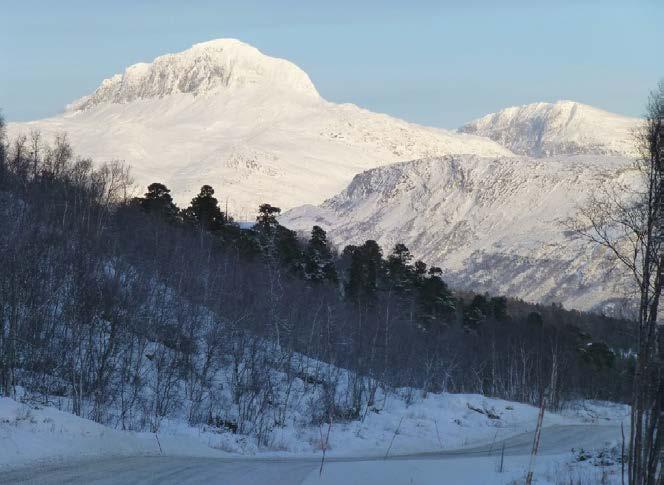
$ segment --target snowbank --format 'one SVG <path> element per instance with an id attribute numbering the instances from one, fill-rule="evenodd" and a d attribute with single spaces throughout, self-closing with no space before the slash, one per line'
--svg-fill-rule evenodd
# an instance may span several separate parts
<path id="1" fill-rule="evenodd" d="M 246 444 L 252 442 L 248 437 L 205 427 L 193 428 L 180 421 L 172 420 L 165 422 L 160 434 L 116 430 L 53 408 L 20 403 L 8 398 L 0 398 L 0 467 L 12 468 L 37 463 L 55 463 L 85 459 L 162 454 L 176 456 L 224 457 L 233 456 L 220 450 L 265 456 L 319 456 L 321 451 L 321 436 L 327 435 L 327 427 L 297 426 L 294 422 L 276 431 L 272 449 L 260 449 Z M 407 405 L 405 399 L 393 396 L 367 413 L 364 419 L 343 423 L 332 423 L 327 444 L 327 457 L 376 456 L 394 455 L 459 448 L 482 443 L 489 443 L 534 429 L 538 409 L 532 406 L 469 394 L 430 394 Z M 617 425 L 627 417 L 627 408 L 621 405 L 584 401 L 574 403 L 562 414 L 546 413 L 545 425 L 593 423 Z M 417 464 L 424 470 L 434 469 L 434 464 Z M 363 465 L 358 464 L 357 476 L 361 478 Z M 347 465 L 340 464 L 333 469 L 344 470 Z"/>
<path id="2" fill-rule="evenodd" d="M 163 454 L 201 456 L 226 456 L 223 452 L 210 448 L 200 441 L 188 436 L 166 434 L 157 436 L 151 433 L 137 433 L 112 429 L 89 420 L 49 407 L 34 406 L 20 403 L 8 398 L 0 398 L 0 467 L 14 467 L 37 463 L 41 464 L 62 462 L 93 458 Z"/>
<path id="3" fill-rule="evenodd" d="M 345 423 L 332 423 L 326 452 L 327 456 L 384 456 L 391 444 L 389 456 L 422 452 L 454 449 L 498 441 L 522 433 L 534 430 L 539 409 L 533 406 L 472 394 L 430 394 L 425 398 L 420 398 L 408 405 L 405 400 L 393 396 L 387 399 L 383 407 L 367 413 L 364 419 Z M 628 415 L 628 408 L 624 405 L 600 402 L 581 401 L 572 403 L 561 414 L 545 413 L 544 426 L 575 424 L 619 425 Z M 298 430 L 287 427 L 276 431 L 275 442 L 278 449 L 301 454 L 318 453 L 321 447 L 321 430 L 326 435 L 328 426 L 324 424 L 321 429 L 312 426 Z"/>

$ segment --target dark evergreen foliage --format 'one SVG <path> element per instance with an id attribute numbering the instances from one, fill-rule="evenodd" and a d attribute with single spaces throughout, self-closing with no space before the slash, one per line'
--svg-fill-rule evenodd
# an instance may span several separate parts
<path id="1" fill-rule="evenodd" d="M 368 240 L 361 246 L 347 246 L 343 252 L 345 256 L 350 258 L 350 267 L 346 284 L 346 293 L 351 299 L 355 299 L 357 302 L 370 300 L 376 296 L 380 277 L 383 273 L 384 269 L 384 262 L 382 256 L 382 250 L 374 240 Z"/>
<path id="2" fill-rule="evenodd" d="M 193 198 L 189 207 L 184 210 L 184 219 L 210 231 L 217 231 L 221 229 L 228 223 L 233 221 L 218 207 L 218 201 L 214 196 L 214 189 L 208 185 L 204 185 L 197 196 Z"/>
<path id="3" fill-rule="evenodd" d="M 313 226 L 310 237 L 305 252 L 305 265 L 304 272 L 305 278 L 314 281 L 322 281 L 326 280 L 333 283 L 337 283 L 338 277 L 332 251 L 328 244 L 326 232 L 320 226 Z"/>
<path id="4" fill-rule="evenodd" d="M 179 210 L 173 202 L 169 189 L 164 185 L 160 183 L 153 183 L 148 186 L 148 189 L 143 198 L 136 198 L 137 202 L 145 212 L 161 217 L 170 222 L 175 222 L 179 214 Z"/>

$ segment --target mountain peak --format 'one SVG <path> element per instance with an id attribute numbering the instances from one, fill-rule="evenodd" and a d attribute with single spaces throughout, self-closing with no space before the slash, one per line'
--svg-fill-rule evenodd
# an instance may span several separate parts
<path id="1" fill-rule="evenodd" d="M 234 38 L 219 38 L 194 44 L 191 48 L 218 49 L 222 49 L 234 46 L 250 49 L 255 51 L 259 50 L 252 46 L 251 45 Z"/>
<path id="2" fill-rule="evenodd" d="M 473 121 L 463 126 L 459 131 L 491 138 L 516 153 L 539 157 L 559 155 L 592 154 L 631 156 L 635 154 L 633 132 L 640 120 L 612 113 L 581 103 L 569 100 L 561 100 L 554 103 L 541 102 L 506 108 Z"/>
<path id="3" fill-rule="evenodd" d="M 86 110 L 105 103 L 124 104 L 140 99 L 161 98 L 166 96 L 180 94 L 201 95 L 223 91 L 252 88 L 266 91 L 318 98 L 318 93 L 307 74 L 294 64 L 286 60 L 267 56 L 254 47 L 236 39 L 217 39 L 195 44 L 191 48 L 177 53 L 160 56 L 149 63 L 138 63 L 130 66 L 121 74 L 117 74 L 103 81 L 95 92 L 76 101 L 67 107 L 69 111 Z"/>

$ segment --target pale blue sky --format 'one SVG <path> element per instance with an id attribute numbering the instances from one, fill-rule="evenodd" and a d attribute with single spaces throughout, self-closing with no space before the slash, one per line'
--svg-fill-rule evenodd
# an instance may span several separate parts
<path id="1" fill-rule="evenodd" d="M 628 115 L 641 115 L 647 93 L 664 74 L 664 0 L 496 1 L 345 1 L 244 0 L 239 2 L 166 0 L 158 1 L 0 0 L 0 107 L 8 120 L 28 120 L 56 114 L 69 102 L 94 90 L 101 80 L 138 61 L 148 61 L 160 54 L 182 50 L 197 42 L 228 36 L 248 42 L 268 54 L 292 60 L 308 73 L 324 97 L 336 102 L 352 102 L 375 111 L 384 112 L 415 122 L 453 128 L 473 118 L 510 105 L 569 98 Z"/>

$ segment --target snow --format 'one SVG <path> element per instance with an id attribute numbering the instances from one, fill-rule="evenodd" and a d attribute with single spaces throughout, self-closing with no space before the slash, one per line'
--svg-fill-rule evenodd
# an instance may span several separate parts
<path id="1" fill-rule="evenodd" d="M 426 485 L 457 484 L 490 485 L 510 484 L 514 485 L 523 483 L 528 470 L 529 456 L 509 456 L 504 458 L 503 471 L 500 473 L 500 456 L 497 452 L 494 457 L 468 458 L 457 458 L 453 460 L 414 460 L 346 463 L 329 463 L 325 465 L 323 473 L 312 471 L 304 481 L 302 485 L 401 485 L 405 484 Z M 535 481 L 538 485 L 557 485 L 562 483 L 607 484 L 621 484 L 618 467 L 594 467 L 587 464 L 572 463 L 570 454 L 552 455 L 539 458 L 533 469 Z"/>
<path id="2" fill-rule="evenodd" d="M 489 137 L 516 153 L 539 157 L 544 156 L 585 154 L 599 154 L 625 156 L 638 156 L 634 141 L 634 133 L 641 120 L 615 114 L 573 101 L 564 100 L 553 103 L 537 103 L 507 108 L 496 113 L 492 113 L 464 125 L 459 131 Z"/>
<path id="3" fill-rule="evenodd" d="M 46 141 L 63 132 L 67 133 L 78 154 L 100 162 L 121 159 L 130 165 L 140 194 L 149 183 L 160 181 L 167 185 L 178 203 L 187 204 L 204 183 L 211 185 L 218 191 L 218 198 L 236 218 L 252 220 L 259 204 L 267 202 L 285 209 L 306 203 L 317 204 L 343 189 L 357 172 L 392 162 L 453 153 L 468 153 L 492 156 L 510 156 L 510 151 L 487 138 L 421 126 L 365 110 L 351 104 L 335 104 L 321 99 L 306 73 L 290 62 L 270 57 L 239 41 L 223 39 L 196 45 L 184 52 L 162 56 L 149 63 L 138 64 L 107 80 L 92 94 L 74 103 L 61 115 L 33 122 L 8 124 L 8 135 L 28 134 L 32 129 L 41 130 Z"/>
<path id="4" fill-rule="evenodd" d="M 326 453 L 328 457 L 363 456 L 384 457 L 389 447 L 390 456 L 463 448 L 492 442 L 534 430 L 539 410 L 533 406 L 472 394 L 429 394 L 424 398 L 418 398 L 408 406 L 405 399 L 392 399 L 376 413 L 369 411 L 363 421 L 333 424 Z M 603 403 L 598 406 L 605 419 L 590 419 L 576 409 L 560 414 L 546 413 L 544 425 L 548 426 L 594 422 L 600 424 L 618 424 L 626 417 L 627 409 L 623 406 Z M 305 428 L 298 431 L 299 438 L 308 444 L 304 446 L 296 441 L 287 447 L 299 453 L 319 452 L 320 431 L 316 428 Z M 489 410 L 500 418 L 492 419 L 470 408 Z M 282 443 L 286 444 L 293 437 L 284 437 Z M 327 431 L 327 425 L 323 425 L 323 432 Z M 308 446 L 313 441 L 315 448 Z"/>
<path id="5" fill-rule="evenodd" d="M 68 107 L 68 111 L 79 111 L 91 109 L 103 103 L 128 103 L 139 99 L 158 98 L 174 94 L 185 93 L 200 95 L 211 93 L 223 89 L 236 89 L 249 86 L 266 88 L 275 90 L 280 89 L 316 99 L 320 96 L 306 73 L 288 61 L 263 55 L 254 47 L 235 39 L 218 39 L 198 44 L 182 52 L 158 57 L 151 63 L 140 63 L 128 67 L 122 75 L 117 75 L 103 81 L 101 85 L 93 94 L 73 103 Z"/>
<path id="6" fill-rule="evenodd" d="M 32 464 L 68 462 L 84 459 L 163 454 L 172 456 L 227 457 L 240 454 L 289 457 L 320 456 L 321 448 L 319 427 L 290 425 L 279 431 L 271 449 L 243 449 L 240 443 L 247 438 L 230 433 L 211 432 L 208 427 L 192 428 L 174 418 L 165 422 L 158 434 L 116 430 L 47 406 L 20 403 L 9 398 L 0 399 L 0 468 L 14 468 Z M 362 421 L 332 424 L 326 457 L 384 457 L 392 441 L 390 456 L 461 448 L 496 441 L 534 429 L 538 410 L 532 406 L 474 395 L 428 394 L 425 398 L 418 397 L 408 406 L 404 398 L 388 398 L 377 413 L 371 410 Z M 544 425 L 595 423 L 599 425 L 617 425 L 627 418 L 627 408 L 621 405 L 606 403 L 579 402 L 561 414 L 546 413 Z M 495 412 L 501 419 L 492 419 L 468 407 Z M 221 449 L 231 451 L 233 455 L 226 453 Z"/>
<path id="7" fill-rule="evenodd" d="M 167 433 L 159 435 L 159 444 L 155 434 L 116 430 L 56 409 L 52 407 L 31 405 L 21 403 L 9 398 L 0 398 L 0 469 L 36 464 L 68 462 L 83 459 L 104 458 L 120 456 L 152 455 L 165 454 L 184 456 L 225 456 L 223 452 L 210 448 L 200 441 L 189 436 Z"/>
<path id="8" fill-rule="evenodd" d="M 424 159 L 381 167 L 358 174 L 345 190 L 318 206 L 305 205 L 285 213 L 279 221 L 288 227 L 305 232 L 314 224 L 324 227 L 332 241 L 341 247 L 374 238 L 388 253 L 398 241 L 406 244 L 415 257 L 444 269 L 443 278 L 454 287 L 507 295 L 537 302 L 562 302 L 567 308 L 588 309 L 599 307 L 624 293 L 621 287 L 624 283 L 603 251 L 592 247 L 569 231 L 563 222 L 574 215 L 590 194 L 621 185 L 635 187 L 640 178 L 630 158 L 586 155 L 547 158 L 454 156 Z"/>
<path id="9" fill-rule="evenodd" d="M 639 121 L 575 102 L 539 103 L 508 108 L 476 120 L 455 131 L 420 126 L 347 104 L 330 103 L 321 98 L 306 73 L 288 61 L 267 56 L 251 46 L 234 39 L 218 39 L 132 66 L 103 82 L 95 92 L 73 103 L 64 114 L 47 119 L 7 125 L 10 136 L 41 129 L 46 140 L 66 131 L 79 155 L 101 161 L 120 159 L 131 165 L 139 196 L 154 180 L 167 184 L 179 205 L 186 205 L 205 183 L 213 186 L 221 203 L 238 220 L 254 220 L 258 204 L 268 202 L 284 209 L 299 207 L 282 219 L 285 224 L 308 232 L 314 223 L 322 225 L 339 245 L 375 239 L 388 250 L 396 242 L 405 242 L 415 255 L 448 271 L 445 277 L 458 288 L 475 288 L 541 302 L 559 302 L 581 310 L 611 305 L 615 294 L 623 293 L 603 253 L 571 239 L 560 224 L 596 186 L 634 179 L 628 167 L 635 154 L 633 132 Z M 513 152 L 544 158 L 531 159 Z M 467 154 L 487 158 L 485 163 Z"/>

